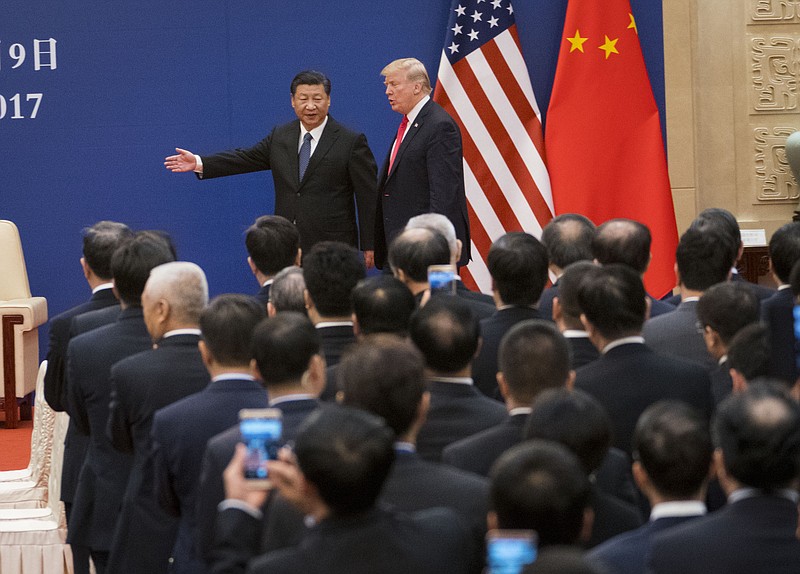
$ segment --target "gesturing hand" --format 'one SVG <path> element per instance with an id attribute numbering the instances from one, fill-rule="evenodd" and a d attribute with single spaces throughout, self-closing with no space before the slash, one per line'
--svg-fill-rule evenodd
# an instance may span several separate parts
<path id="1" fill-rule="evenodd" d="M 178 155 L 167 156 L 165 159 L 164 164 L 167 169 L 173 172 L 186 172 L 195 171 L 197 164 L 194 154 L 190 151 L 179 148 L 176 148 Z"/>

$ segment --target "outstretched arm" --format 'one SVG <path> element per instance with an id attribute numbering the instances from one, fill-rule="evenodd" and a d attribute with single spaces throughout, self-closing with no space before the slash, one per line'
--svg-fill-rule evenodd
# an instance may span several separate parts
<path id="1" fill-rule="evenodd" d="M 164 164 L 167 169 L 173 172 L 191 172 L 197 169 L 197 162 L 195 156 L 192 152 L 180 148 L 176 148 L 177 155 L 166 156 Z"/>

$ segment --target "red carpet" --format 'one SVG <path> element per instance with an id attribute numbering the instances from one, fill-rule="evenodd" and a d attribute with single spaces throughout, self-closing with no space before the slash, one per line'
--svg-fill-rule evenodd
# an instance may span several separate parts
<path id="1" fill-rule="evenodd" d="M 0 471 L 26 468 L 30 459 L 30 444 L 32 429 L 32 421 L 21 421 L 18 429 L 6 429 L 4 421 L 5 418 L 4 413 L 0 412 Z"/>

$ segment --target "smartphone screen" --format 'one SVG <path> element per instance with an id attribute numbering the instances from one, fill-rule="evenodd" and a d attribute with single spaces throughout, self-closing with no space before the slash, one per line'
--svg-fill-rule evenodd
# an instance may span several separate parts
<path id="1" fill-rule="evenodd" d="M 520 574 L 525 566 L 534 562 L 537 555 L 537 537 L 535 532 L 530 530 L 492 530 L 487 533 L 487 565 L 489 574 Z"/>
<path id="2" fill-rule="evenodd" d="M 794 343 L 796 367 L 800 373 L 800 305 L 794 305 L 793 309 L 794 327 L 794 338 L 795 344 Z"/>
<path id="3" fill-rule="evenodd" d="M 456 281 L 457 271 L 455 265 L 432 265 L 428 267 L 428 281 L 431 295 L 443 293 L 454 295 L 456 292 Z"/>
<path id="4" fill-rule="evenodd" d="M 281 444 L 282 426 L 281 411 L 277 409 L 243 409 L 240 413 L 240 420 L 239 427 L 242 440 L 247 449 L 245 464 L 245 478 L 255 486 L 269 486 L 267 461 L 276 459 Z"/>

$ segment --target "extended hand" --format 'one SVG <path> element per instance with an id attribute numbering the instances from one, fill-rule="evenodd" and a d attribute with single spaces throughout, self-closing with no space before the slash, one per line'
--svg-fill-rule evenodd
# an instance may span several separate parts
<path id="1" fill-rule="evenodd" d="M 268 493 L 268 489 L 256 489 L 249 485 L 244 476 L 244 463 L 246 455 L 246 447 L 241 443 L 237 444 L 235 453 L 229 464 L 223 474 L 225 493 L 226 499 L 234 499 L 242 501 L 255 508 L 260 508 L 266 500 Z"/>
<path id="2" fill-rule="evenodd" d="M 194 171 L 197 166 L 196 160 L 194 154 L 190 151 L 179 148 L 175 148 L 178 153 L 179 154 L 166 157 L 164 164 L 167 169 L 173 172 L 187 172 Z"/>

